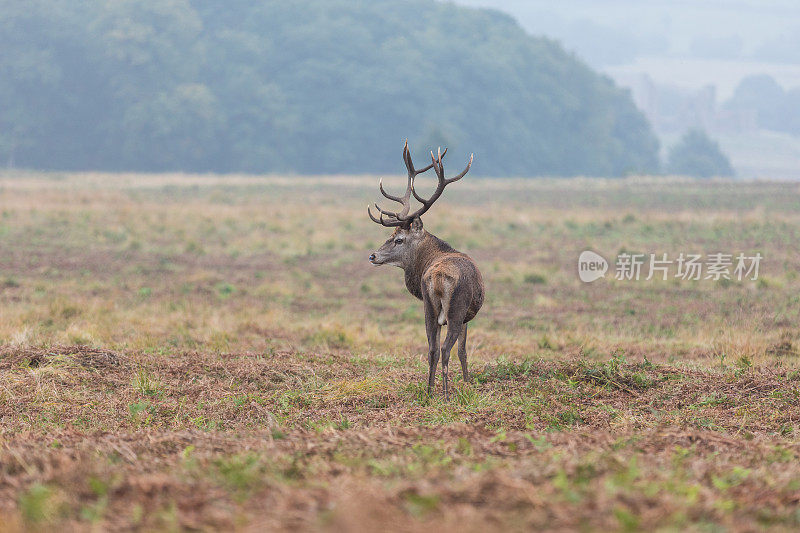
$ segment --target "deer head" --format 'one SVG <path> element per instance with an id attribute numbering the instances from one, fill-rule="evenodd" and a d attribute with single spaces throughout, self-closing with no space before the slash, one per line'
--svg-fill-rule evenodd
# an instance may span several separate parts
<path id="1" fill-rule="evenodd" d="M 473 159 L 472 154 L 466 168 L 458 175 L 450 179 L 444 177 L 443 159 L 447 151 L 438 149 L 436 157 L 431 151 L 431 164 L 421 169 L 415 169 L 406 140 L 403 152 L 403 158 L 408 171 L 407 189 L 402 197 L 391 195 L 384 190 L 381 179 L 379 186 L 380 192 L 388 199 L 401 204 L 402 208 L 395 213 L 382 209 L 376 202 L 374 206 L 380 215 L 377 219 L 371 212 L 371 206 L 367 206 L 369 217 L 375 222 L 387 227 L 394 227 L 395 230 L 388 240 L 374 253 L 370 255 L 369 260 L 376 265 L 389 264 L 406 269 L 413 261 L 417 254 L 419 244 L 425 238 L 421 217 L 442 194 L 446 186 L 464 177 L 470 169 Z M 438 185 L 433 194 L 427 199 L 421 197 L 415 192 L 414 181 L 417 176 L 431 169 L 433 167 L 438 179 Z M 412 196 L 423 205 L 410 214 Z"/>

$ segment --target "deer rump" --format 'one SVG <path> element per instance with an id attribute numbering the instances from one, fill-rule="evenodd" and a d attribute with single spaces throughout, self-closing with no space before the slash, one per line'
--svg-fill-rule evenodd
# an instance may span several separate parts
<path id="1" fill-rule="evenodd" d="M 467 257 L 460 253 L 452 253 L 444 256 L 428 268 L 423 275 L 422 283 L 425 298 L 431 307 L 439 325 L 447 325 L 450 319 L 459 320 L 461 324 L 452 324 L 459 327 L 474 318 L 481 306 L 484 294 L 473 294 L 476 280 L 480 279 L 480 275 L 474 265 Z"/>

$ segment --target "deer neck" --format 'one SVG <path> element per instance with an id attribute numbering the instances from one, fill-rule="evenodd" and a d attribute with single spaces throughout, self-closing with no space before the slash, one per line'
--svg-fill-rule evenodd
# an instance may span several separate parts
<path id="1" fill-rule="evenodd" d="M 418 299 L 422 299 L 422 295 L 421 284 L 422 276 L 429 266 L 440 256 L 444 253 L 454 252 L 455 251 L 448 243 L 425 231 L 425 235 L 419 245 L 410 265 L 404 268 L 405 272 L 405 280 L 406 286 L 410 293 Z"/>

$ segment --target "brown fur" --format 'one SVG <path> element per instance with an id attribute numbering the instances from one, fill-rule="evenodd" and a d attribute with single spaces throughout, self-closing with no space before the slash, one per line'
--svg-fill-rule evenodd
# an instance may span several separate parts
<path id="1" fill-rule="evenodd" d="M 410 228 L 397 228 L 386 242 L 371 258 L 375 264 L 393 264 L 404 269 L 406 286 L 410 293 L 424 302 L 429 351 L 429 391 L 433 387 L 436 366 L 441 354 L 445 396 L 448 397 L 448 365 L 450 352 L 457 340 L 460 340 L 458 350 L 464 381 L 469 379 L 466 360 L 466 345 L 467 323 L 473 319 L 481 308 L 484 298 L 484 284 L 479 270 L 470 257 L 452 248 L 449 244 L 424 230 L 418 218 Z M 447 335 L 440 349 L 439 340 L 441 325 L 448 325 Z"/>

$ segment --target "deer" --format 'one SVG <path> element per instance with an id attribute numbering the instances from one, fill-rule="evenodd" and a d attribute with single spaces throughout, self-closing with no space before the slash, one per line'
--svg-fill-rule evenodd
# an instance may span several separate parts
<path id="1" fill-rule="evenodd" d="M 444 401 L 449 401 L 450 388 L 448 367 L 451 350 L 458 340 L 458 353 L 464 382 L 469 382 L 466 345 L 468 323 L 476 316 L 484 301 L 484 284 L 478 267 L 470 257 L 456 250 L 443 240 L 424 230 L 421 218 L 441 196 L 446 186 L 463 178 L 472 167 L 473 153 L 465 169 L 455 177 L 446 178 L 442 160 L 448 151 L 438 148 L 436 157 L 431 150 L 431 163 L 420 170 L 414 167 L 407 140 L 402 154 L 408 173 L 406 190 L 403 196 L 395 196 L 386 192 L 380 179 L 378 188 L 384 197 L 401 205 L 401 210 L 394 212 L 388 211 L 373 203 L 379 215 L 375 216 L 368 204 L 368 214 L 371 220 L 386 227 L 395 228 L 388 240 L 368 257 L 372 265 L 394 265 L 404 270 L 406 287 L 412 295 L 423 302 L 427 337 L 429 370 L 427 392 L 431 397 L 435 383 L 436 370 L 441 354 Z M 415 178 L 433 168 L 439 181 L 431 197 L 423 198 L 415 191 Z M 411 196 L 423 205 L 411 213 Z M 441 328 L 447 324 L 447 336 L 439 347 Z"/>

